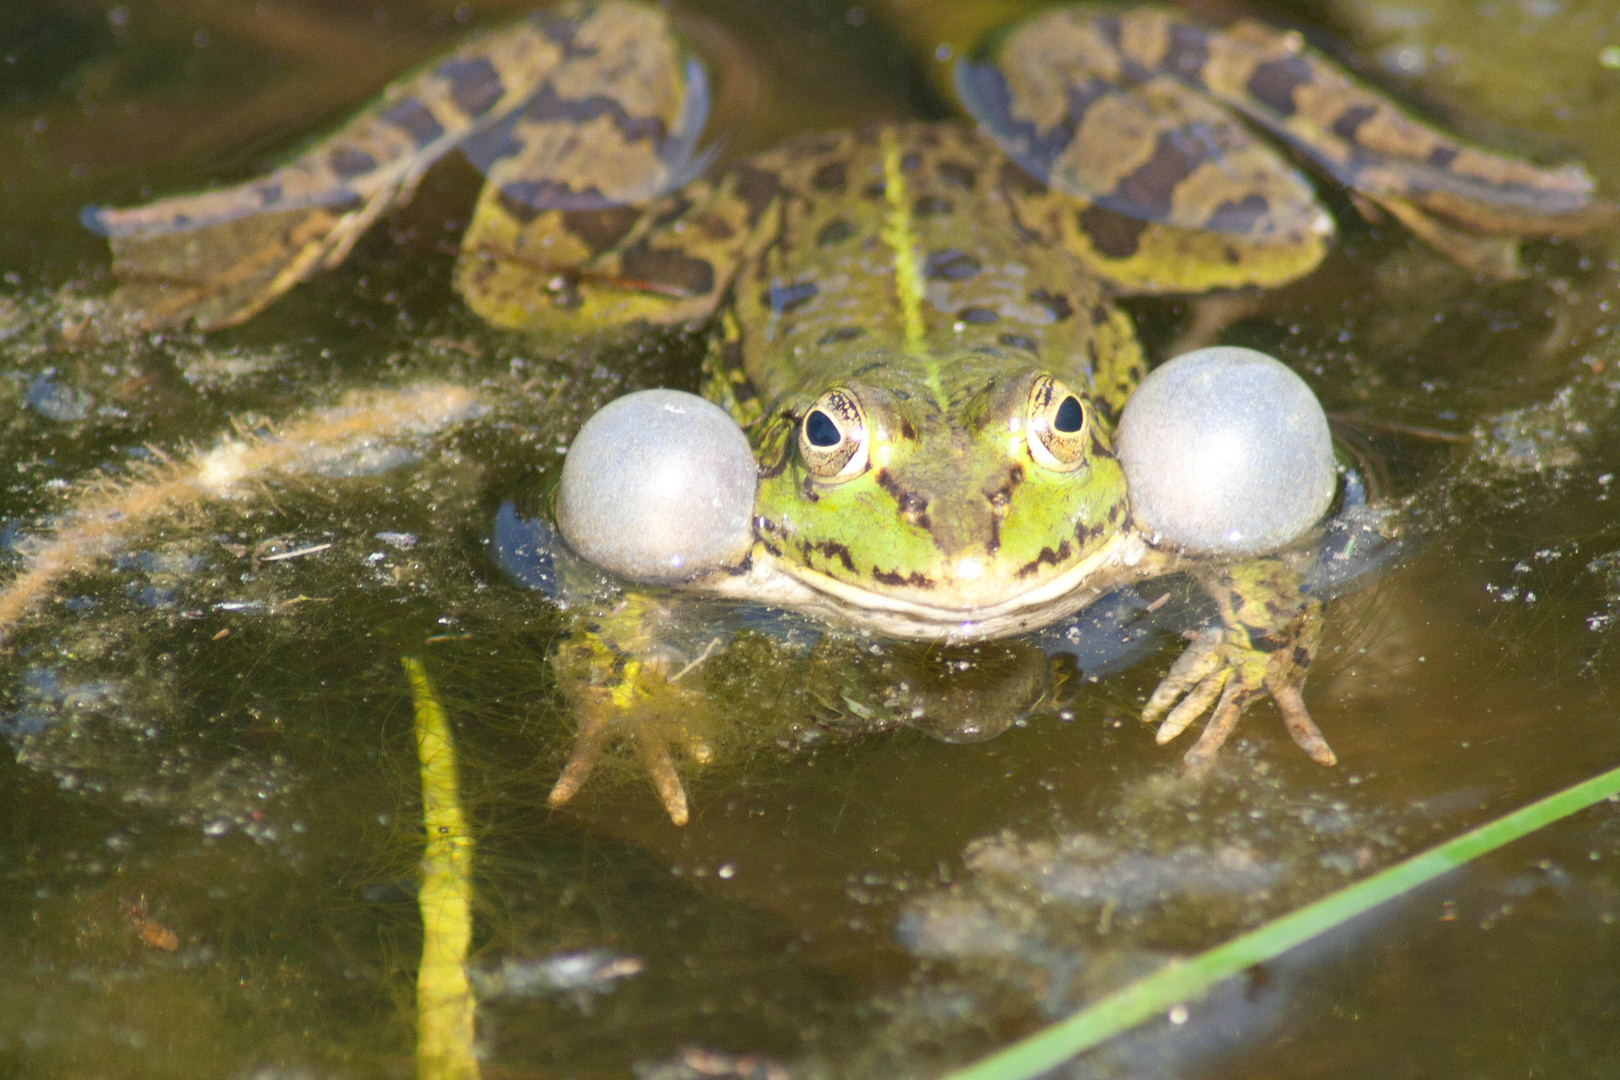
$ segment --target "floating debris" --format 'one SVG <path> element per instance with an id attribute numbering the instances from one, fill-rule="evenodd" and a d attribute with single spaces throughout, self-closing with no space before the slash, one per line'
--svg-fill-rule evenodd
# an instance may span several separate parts
<path id="1" fill-rule="evenodd" d="M 177 952 L 181 946 L 177 934 L 170 928 L 151 918 L 145 896 L 141 895 L 134 901 L 121 901 L 121 909 L 130 925 L 136 932 L 141 943 L 148 948 L 170 952 Z"/>
<path id="2" fill-rule="evenodd" d="M 21 618 L 40 602 L 58 579 L 119 551 L 131 538 L 157 521 L 170 518 L 213 500 L 245 497 L 269 476 L 317 473 L 329 476 L 359 476 L 378 471 L 378 462 L 396 463 L 387 440 L 431 435 L 476 415 L 482 410 L 476 394 L 467 388 L 445 383 L 424 383 L 398 390 L 354 394 L 340 405 L 311 411 L 270 432 L 241 428 L 212 447 L 176 460 L 157 453 L 153 462 L 135 464 L 133 478 L 120 481 L 91 481 L 64 515 L 54 535 L 22 541 L 17 548 L 24 558 L 21 572 L 0 594 L 0 642 L 10 635 Z"/>
<path id="3" fill-rule="evenodd" d="M 532 998 L 555 994 L 600 993 L 610 992 L 618 980 L 639 974 L 646 968 L 641 958 L 613 954 L 603 950 L 582 950 L 533 959 L 510 957 L 503 958 L 498 968 L 490 971 L 473 971 L 473 980 L 481 1000 L 488 1000 L 505 997 Z"/>
<path id="4" fill-rule="evenodd" d="M 708 1080 L 719 1077 L 725 1080 L 790 1080 L 791 1073 L 781 1064 L 752 1055 L 736 1055 L 687 1046 L 670 1059 L 657 1062 L 638 1062 L 633 1066 L 637 1080 Z"/>

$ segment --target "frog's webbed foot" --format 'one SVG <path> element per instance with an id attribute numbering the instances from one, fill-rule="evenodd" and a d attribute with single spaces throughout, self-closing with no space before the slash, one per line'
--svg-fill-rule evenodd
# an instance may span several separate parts
<path id="1" fill-rule="evenodd" d="M 1306 709 L 1302 691 L 1308 669 L 1317 649 L 1321 632 L 1320 602 L 1299 593 L 1297 576 L 1276 560 L 1257 560 L 1210 575 L 1203 582 L 1221 604 L 1223 625 L 1200 629 L 1157 687 L 1143 711 L 1143 721 L 1160 724 L 1155 740 L 1162 745 L 1175 738 L 1206 712 L 1210 715 L 1197 742 L 1184 756 L 1189 767 L 1206 766 L 1225 743 L 1246 708 L 1268 693 L 1278 706 L 1292 739 L 1306 754 L 1322 765 L 1333 765 L 1338 760 Z"/>
<path id="2" fill-rule="evenodd" d="M 687 797 L 675 760 L 675 749 L 699 765 L 711 760 L 714 754 L 706 739 L 681 721 L 694 706 L 693 694 L 678 685 L 680 678 L 702 660 L 678 667 L 669 658 L 656 654 L 641 658 L 621 656 L 593 632 L 585 631 L 567 647 L 572 656 L 559 656 L 559 672 L 579 722 L 574 748 L 547 800 L 554 809 L 570 801 L 590 778 L 604 753 L 617 742 L 628 741 L 653 784 L 673 824 L 684 825 L 690 820 Z"/>
<path id="3" fill-rule="evenodd" d="M 1288 730 L 1296 744 L 1318 763 L 1331 766 L 1338 760 L 1305 708 L 1302 693 L 1306 667 L 1294 661 L 1290 649 L 1267 654 L 1233 639 L 1239 636 L 1223 627 L 1209 627 L 1201 632 L 1161 681 L 1142 714 L 1147 723 L 1160 723 L 1155 740 L 1162 745 L 1174 739 L 1206 712 L 1211 713 L 1197 742 L 1184 756 L 1189 765 L 1198 767 L 1213 759 L 1250 703 L 1269 693 L 1281 711 Z"/>

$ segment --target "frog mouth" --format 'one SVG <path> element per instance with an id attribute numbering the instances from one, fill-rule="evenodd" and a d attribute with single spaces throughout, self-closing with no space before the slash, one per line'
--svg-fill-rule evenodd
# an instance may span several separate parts
<path id="1" fill-rule="evenodd" d="M 1023 591 L 989 602 L 943 603 L 915 592 L 879 591 L 842 581 L 773 555 L 757 545 L 745 566 L 733 573 L 717 575 L 701 584 L 715 593 L 734 598 L 778 605 L 835 622 L 871 629 L 890 636 L 925 640 L 968 641 L 1007 637 L 1039 628 L 1079 609 L 1121 584 L 1170 571 L 1174 556 L 1150 547 L 1133 531 L 1113 536 L 1100 548 L 1061 573 Z"/>

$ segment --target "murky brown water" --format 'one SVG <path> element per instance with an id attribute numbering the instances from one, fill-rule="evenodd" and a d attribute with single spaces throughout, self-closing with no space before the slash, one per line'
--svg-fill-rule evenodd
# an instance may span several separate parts
<path id="1" fill-rule="evenodd" d="M 753 634 L 710 663 L 705 687 L 736 722 L 716 764 L 690 776 L 693 823 L 676 830 L 630 767 L 556 814 L 543 801 L 572 737 L 544 661 L 560 616 L 496 567 L 485 545 L 503 502 L 532 514 L 581 418 L 628 387 L 693 384 L 691 342 L 628 345 L 614 358 L 551 355 L 479 325 L 449 294 L 449 253 L 477 181 L 466 166 L 436 169 L 413 205 L 366 238 L 354 257 L 236 331 L 99 344 L 63 338 L 107 285 L 104 244 L 78 227 L 78 211 L 248 176 L 506 4 L 24 0 L 0 10 L 0 462 L 0 537 L 9 547 L 65 506 L 74 483 L 211 440 L 235 417 L 280 419 L 347 389 L 435 376 L 486 387 L 496 412 L 371 477 L 282 481 L 169 524 L 115 559 L 68 578 L 0 660 L 0 941 L 0 1073 L 22 1077 L 361 1077 L 413 1075 L 420 799 L 402 654 L 422 656 L 452 714 L 476 845 L 473 944 L 480 1052 L 487 1077 L 735 1076 L 741 1054 L 803 1076 L 935 1076 L 1175 956 L 1201 949 L 1480 821 L 1619 762 L 1620 480 L 1620 239 L 1532 247 L 1527 280 L 1485 285 L 1335 202 L 1347 236 L 1322 272 L 1268 298 L 1224 336 L 1296 362 L 1406 523 L 1405 554 L 1330 607 L 1331 637 L 1307 695 L 1342 764 L 1324 771 L 1294 751 L 1269 707 L 1255 712 L 1216 776 L 1193 783 L 1132 717 L 1178 646 L 1163 632 L 1138 663 L 1066 683 L 1060 699 L 985 742 L 952 745 L 904 728 L 858 736 L 812 722 L 818 661 Z M 1193 1004 L 1187 1024 L 1153 1023 L 1074 1065 L 1075 1077 L 1620 1076 L 1620 811 L 1607 804 L 1513 846 Z M 1598 1 L 1342 2 L 1268 8 L 1473 137 L 1548 160 L 1581 156 L 1609 192 L 1620 191 L 1620 7 Z M 756 60 L 760 99 L 738 151 L 798 129 L 942 109 L 918 50 L 992 7 L 728 2 L 698 6 Z M 969 687 L 987 712 L 1043 676 L 1045 660 L 1017 644 L 976 658 Z M 1162 302 L 1136 308 L 1157 351 L 1187 326 L 1188 310 Z M 870 662 L 876 679 L 927 679 L 928 657 L 900 651 Z M 599 977 L 565 985 L 556 957 L 583 955 Z"/>

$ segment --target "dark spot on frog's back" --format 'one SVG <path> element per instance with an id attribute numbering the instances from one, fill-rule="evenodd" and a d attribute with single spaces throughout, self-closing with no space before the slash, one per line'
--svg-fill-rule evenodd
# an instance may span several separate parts
<path id="1" fill-rule="evenodd" d="M 810 281 L 798 281 L 785 285 L 770 285 L 761 295 L 761 304 L 768 307 L 777 314 L 784 314 L 794 310 L 813 299 L 820 293 L 815 283 Z"/>
<path id="2" fill-rule="evenodd" d="M 500 76 L 487 58 L 479 58 L 449 61 L 440 66 L 436 73 L 448 82 L 452 99 L 460 110 L 469 117 L 478 118 L 490 111 L 503 95 L 504 89 Z"/>
<path id="3" fill-rule="evenodd" d="M 417 149 L 422 149 L 440 138 L 444 133 L 444 129 L 430 110 L 415 98 L 408 98 L 382 113 L 381 120 L 406 132 Z"/>
<path id="4" fill-rule="evenodd" d="M 806 160 L 833 153 L 842 147 L 843 141 L 841 137 L 828 133 L 810 133 L 794 137 L 781 145 L 780 149 L 790 157 L 796 160 Z"/>
<path id="5" fill-rule="evenodd" d="M 704 239 L 712 241 L 727 241 L 736 235 L 735 229 L 720 215 L 713 213 L 704 213 L 696 216 L 692 221 L 692 225 Z"/>
<path id="6" fill-rule="evenodd" d="M 960 281 L 976 275 L 983 267 L 978 259 L 960 250 L 952 248 L 928 253 L 924 260 L 924 277 L 933 280 Z"/>
<path id="7" fill-rule="evenodd" d="M 817 169 L 812 176 L 811 183 L 812 187 L 819 192 L 832 193 L 842 193 L 846 186 L 846 168 L 843 162 L 833 162 L 824 165 Z"/>
<path id="8" fill-rule="evenodd" d="M 999 313 L 989 308 L 971 306 L 960 309 L 956 314 L 955 318 L 962 323 L 973 325 L 987 324 L 999 321 Z"/>
<path id="9" fill-rule="evenodd" d="M 595 252 L 600 252 L 613 246 L 627 234 L 639 218 L 639 213 L 634 207 L 607 207 L 599 209 L 565 211 L 562 215 L 564 226 Z M 504 205 L 506 192 L 502 190 Z"/>
<path id="10" fill-rule="evenodd" d="M 1035 289 L 1028 294 L 1031 301 L 1045 307 L 1051 315 L 1053 322 L 1061 322 L 1071 317 L 1074 310 L 1068 298 L 1061 294 L 1053 293 L 1045 289 Z"/>
<path id="11" fill-rule="evenodd" d="M 936 172 L 943 180 L 964 191 L 971 192 L 975 186 L 977 174 L 975 169 L 970 164 L 947 160 L 939 162 L 936 166 Z"/>
<path id="12" fill-rule="evenodd" d="M 1004 347 L 1021 349 L 1033 353 L 1039 353 L 1039 346 L 1037 341 L 1026 335 L 1014 333 L 1001 333 L 997 339 L 998 343 Z"/>
<path id="13" fill-rule="evenodd" d="M 715 271 L 710 263 L 673 248 L 652 248 L 641 243 L 624 252 L 620 261 L 621 273 L 627 278 L 661 286 L 684 296 L 702 296 L 712 291 L 715 285 Z"/>
<path id="14" fill-rule="evenodd" d="M 1015 162 L 1008 160 L 1002 164 L 1000 172 L 1000 182 L 1009 190 L 1016 194 L 1027 195 L 1035 195 L 1047 191 L 1045 183 Z"/>
<path id="15" fill-rule="evenodd" d="M 833 329 L 822 335 L 816 342 L 816 346 L 828 346 L 854 340 L 864 335 L 864 328 L 856 326 L 847 326 Z"/>
<path id="16" fill-rule="evenodd" d="M 1308 63 L 1301 57 L 1289 56 L 1268 61 L 1257 66 L 1244 86 L 1248 93 L 1284 117 L 1291 116 L 1296 110 L 1293 94 L 1297 88 L 1312 81 Z"/>
<path id="17" fill-rule="evenodd" d="M 756 222 L 782 190 L 779 179 L 775 173 L 749 165 L 741 165 L 734 171 L 733 192 L 748 205 L 748 220 L 750 225 Z"/>
<path id="18" fill-rule="evenodd" d="M 688 211 L 693 206 L 692 201 L 676 191 L 663 200 L 651 222 L 651 227 L 657 228 L 673 223 Z M 722 220 L 718 223 L 726 228 L 723 234 L 712 239 L 725 239 L 732 235 L 730 228 Z M 694 222 L 694 226 L 705 229 L 713 226 L 714 219 L 702 222 Z"/>
<path id="19" fill-rule="evenodd" d="M 821 229 L 817 236 L 816 242 L 818 246 L 824 247 L 839 243 L 850 238 L 855 232 L 854 226 L 846 220 L 838 219 L 828 224 Z"/>
<path id="20" fill-rule="evenodd" d="M 1093 205 L 1078 213 L 1078 226 L 1098 253 L 1110 259 L 1126 259 L 1137 253 L 1140 237 L 1148 223 L 1141 219 L 1128 216 L 1100 205 Z"/>
<path id="21" fill-rule="evenodd" d="M 921 218 L 950 215 L 954 210 L 953 204 L 947 200 L 932 196 L 924 196 L 915 200 L 912 210 L 914 216 Z"/>

